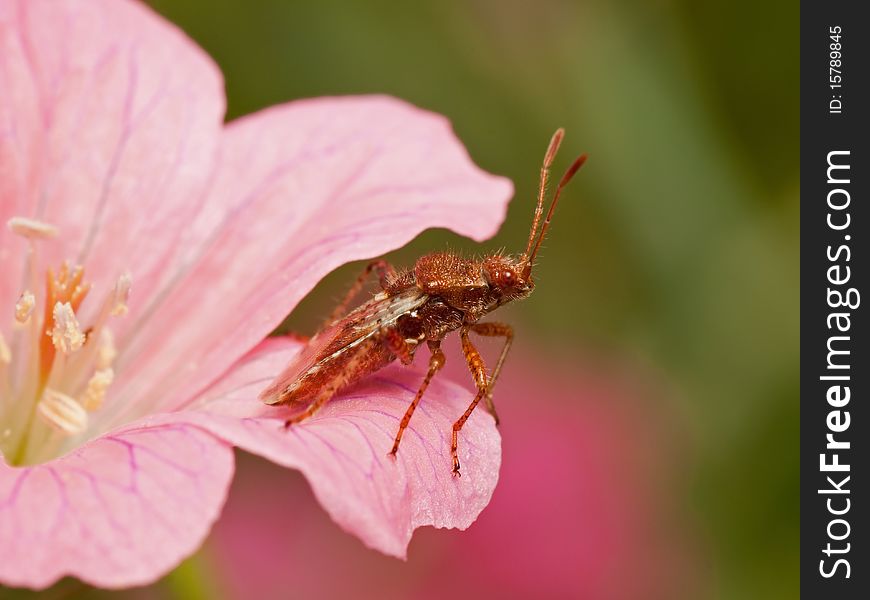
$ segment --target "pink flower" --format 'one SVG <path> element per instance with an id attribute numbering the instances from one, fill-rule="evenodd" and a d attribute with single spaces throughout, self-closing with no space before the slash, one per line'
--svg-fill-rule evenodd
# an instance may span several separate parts
<path id="1" fill-rule="evenodd" d="M 316 417 L 286 433 L 280 425 L 287 409 L 262 406 L 255 396 L 300 348 L 291 338 L 263 340 L 324 274 L 347 261 L 375 256 L 402 245 L 426 227 L 447 227 L 480 241 L 495 232 L 504 214 L 511 183 L 476 169 L 443 118 L 386 97 L 322 98 L 275 107 L 223 126 L 224 86 L 215 64 L 183 34 L 139 4 L 114 0 L 73 1 L 0 0 L 0 224 L 0 318 L 0 582 L 41 589 L 68 573 L 98 586 L 121 587 L 153 581 L 198 547 L 220 512 L 234 469 L 233 444 L 303 472 L 329 515 L 370 547 L 401 557 L 416 526 L 467 527 L 490 500 L 500 464 L 500 443 L 491 418 L 481 412 L 466 427 L 462 480 L 451 478 L 447 431 L 471 397 L 446 380 L 433 383 L 395 462 L 387 460 L 391 437 L 419 382 L 419 373 L 388 368 L 330 404 Z"/>
<path id="2" fill-rule="evenodd" d="M 637 599 L 704 597 L 701 567 L 708 564 L 688 533 L 692 524 L 676 502 L 686 449 L 673 432 L 673 420 L 659 394 L 612 369 L 577 367 L 587 361 L 522 354 L 525 341 L 506 368 L 497 399 L 506 458 L 492 502 L 471 529 L 464 533 L 424 531 L 415 538 L 407 565 L 368 552 L 334 530 L 313 503 L 306 485 L 297 478 L 275 478 L 274 468 L 264 464 L 246 464 L 234 486 L 223 516 L 204 550 L 205 560 L 212 561 L 219 586 L 226 598 L 284 598 L 288 589 L 305 598 L 442 598 L 447 597 Z M 452 377 L 462 376 L 461 366 L 454 360 Z M 459 350 L 448 348 L 448 363 Z"/>

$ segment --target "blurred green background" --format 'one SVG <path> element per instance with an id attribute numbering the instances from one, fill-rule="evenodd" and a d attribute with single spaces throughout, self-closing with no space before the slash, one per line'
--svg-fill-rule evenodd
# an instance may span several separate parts
<path id="1" fill-rule="evenodd" d="M 556 353 L 562 348 L 576 348 L 651 368 L 670 384 L 669 404 L 662 406 L 687 432 L 676 494 L 685 523 L 705 549 L 703 588 L 714 598 L 792 598 L 798 596 L 799 202 L 798 6 L 794 3 L 655 1 L 434 1 L 416 2 L 156 0 L 151 5 L 185 30 L 217 60 L 226 78 L 229 119 L 298 97 L 371 92 L 392 94 L 448 116 L 478 165 L 515 180 L 517 194 L 501 233 L 485 248 L 519 248 L 526 238 L 540 161 L 551 132 L 561 125 L 569 132 L 556 170 L 565 168 L 571 155 L 588 151 L 592 157 L 561 208 L 537 270 L 535 297 L 504 316 L 519 329 L 521 342 Z M 290 319 L 290 327 L 310 333 L 360 266 L 351 265 L 330 276 Z M 168 595 L 209 594 L 201 578 L 208 561 L 200 555 L 156 586 Z M 391 257 L 399 265 L 444 246 L 480 249 L 449 233 L 431 230 Z M 57 592 L 82 592 L 65 584 Z"/>

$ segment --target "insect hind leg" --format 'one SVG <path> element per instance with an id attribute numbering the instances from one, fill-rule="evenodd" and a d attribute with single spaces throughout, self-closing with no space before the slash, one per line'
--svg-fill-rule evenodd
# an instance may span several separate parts
<path id="1" fill-rule="evenodd" d="M 411 346 L 396 328 L 392 327 L 385 330 L 381 336 L 384 342 L 390 350 L 400 361 L 404 365 L 410 365 L 413 361 L 416 349 L 416 346 Z M 430 349 L 432 348 L 430 343 Z"/>
<path id="2" fill-rule="evenodd" d="M 458 456 L 458 434 L 474 410 L 481 399 L 486 393 L 485 389 L 480 389 L 469 406 L 460 418 L 454 424 L 452 428 L 451 445 L 451 454 L 453 466 L 452 471 L 455 476 L 461 477 L 460 468 L 460 462 Z"/>
<path id="3" fill-rule="evenodd" d="M 429 346 L 431 353 L 428 371 L 423 381 L 412 402 L 406 411 L 402 419 L 392 448 L 388 455 L 395 457 L 404 432 L 407 427 L 414 412 L 429 384 L 435 375 L 444 365 L 446 361 L 444 354 L 440 347 L 440 341 L 438 342 L 429 342 Z"/>
<path id="4" fill-rule="evenodd" d="M 337 374 L 326 382 L 306 408 L 302 412 L 287 419 L 284 423 L 284 429 L 288 428 L 311 417 L 345 385 L 353 378 L 375 341 L 371 338 L 362 342 L 351 351 L 353 353 Z"/>
<path id="5" fill-rule="evenodd" d="M 395 269 L 391 264 L 383 260 L 375 260 L 368 264 L 348 291 L 341 303 L 336 307 L 324 324 L 324 326 L 331 324 L 344 316 L 353 301 L 362 290 L 367 280 L 373 272 L 377 272 L 381 288 L 385 289 L 388 281 L 395 275 Z"/>
<path id="6" fill-rule="evenodd" d="M 497 381 L 508 353 L 511 347 L 514 335 L 513 328 L 509 325 L 503 323 L 493 322 L 487 322 L 483 323 L 476 323 L 468 326 L 469 330 L 484 337 L 503 337 L 505 341 L 495 367 L 492 374 L 487 381 L 487 391 L 484 399 L 488 410 L 494 418 L 497 426 L 500 421 L 493 400 L 493 390 Z"/>

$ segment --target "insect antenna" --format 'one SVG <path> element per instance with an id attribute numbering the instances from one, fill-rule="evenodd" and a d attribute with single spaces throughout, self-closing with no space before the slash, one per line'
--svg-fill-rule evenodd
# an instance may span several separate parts
<path id="1" fill-rule="evenodd" d="M 549 171 L 564 134 L 564 130 L 560 128 L 556 132 L 551 140 L 541 171 L 541 181 L 539 187 L 539 192 L 535 215 L 526 250 L 520 260 L 524 264 L 523 277 L 529 277 L 534 261 L 548 229 L 557 204 L 563 190 L 587 159 L 588 155 L 584 154 L 578 157 L 565 172 L 558 185 L 538 236 L 533 248 L 532 246 L 543 211 L 543 203 Z"/>
<path id="2" fill-rule="evenodd" d="M 546 193 L 546 189 L 549 177 L 549 171 L 557 153 L 562 140 L 564 136 L 564 128 L 559 128 L 552 137 L 547 150 L 541 169 L 537 201 L 533 222 L 526 248 L 522 256 L 522 262 L 527 262 L 543 212 L 543 205 Z"/>

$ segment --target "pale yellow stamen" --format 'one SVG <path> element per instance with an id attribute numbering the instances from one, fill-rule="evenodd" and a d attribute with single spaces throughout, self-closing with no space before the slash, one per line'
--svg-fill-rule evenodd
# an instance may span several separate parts
<path id="1" fill-rule="evenodd" d="M 83 432 L 87 428 L 88 418 L 87 412 L 76 400 L 65 394 L 46 388 L 38 405 L 38 411 L 40 415 L 48 424 L 65 433 L 72 435 Z"/>
<path id="2" fill-rule="evenodd" d="M 58 233 L 57 227 L 44 222 L 24 217 L 13 217 L 6 223 L 9 230 L 21 236 L 31 240 L 42 239 L 50 239 L 56 237 Z"/>
<path id="3" fill-rule="evenodd" d="M 58 302 L 54 305 L 53 316 L 53 320 L 54 324 L 49 334 L 56 349 L 67 355 L 80 349 L 85 341 L 85 336 L 82 331 L 76 318 L 73 308 L 69 302 L 62 303 Z"/>
<path id="4" fill-rule="evenodd" d="M 36 302 L 34 294 L 31 291 L 27 290 L 22 293 L 15 305 L 15 319 L 17 323 L 23 325 L 28 322 L 34 310 Z"/>
<path id="5" fill-rule="evenodd" d="M 11 363 L 11 357 L 12 359 L 11 351 L 4 338 L 2 332 L 0 332 L 0 365 L 7 365 Z"/>
<path id="6" fill-rule="evenodd" d="M 127 301 L 129 297 L 132 281 L 131 277 L 129 273 L 125 273 L 121 275 L 116 283 L 113 294 L 113 305 L 110 314 L 114 316 L 124 316 L 128 311 Z"/>
<path id="7" fill-rule="evenodd" d="M 60 455 L 89 433 L 104 431 L 110 419 L 117 420 L 124 407 L 113 401 L 115 367 L 119 354 L 112 331 L 108 327 L 113 316 L 128 313 L 132 281 L 130 273 L 124 273 L 106 288 L 100 290 L 101 296 L 95 304 L 84 306 L 92 286 L 85 279 L 84 267 L 66 260 L 54 269 L 46 268 L 44 293 L 40 288 L 41 240 L 58 233 L 55 227 L 27 219 L 12 219 L 7 223 L 10 230 L 27 238 L 28 254 L 26 258 L 24 284 L 13 310 L 6 308 L 6 317 L 15 319 L 0 328 L 0 450 L 8 462 L 15 465 L 36 464 Z"/>
<path id="8" fill-rule="evenodd" d="M 86 389 L 81 398 L 81 404 L 85 410 L 91 412 L 99 409 L 102 405 L 107 390 L 114 378 L 114 371 L 110 368 L 105 368 L 97 371 L 89 380 Z"/>
<path id="9" fill-rule="evenodd" d="M 112 366 L 114 360 L 117 355 L 117 351 L 114 342 L 114 337 L 112 333 L 107 327 L 100 331 L 100 337 L 98 351 L 96 359 L 96 363 L 97 369 L 106 369 Z"/>

